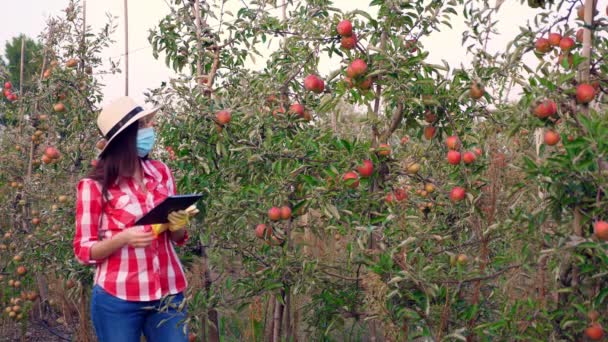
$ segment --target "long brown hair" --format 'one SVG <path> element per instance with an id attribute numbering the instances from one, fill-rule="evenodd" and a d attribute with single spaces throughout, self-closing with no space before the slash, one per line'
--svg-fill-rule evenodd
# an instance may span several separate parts
<path id="1" fill-rule="evenodd" d="M 139 126 L 138 122 L 136 121 L 121 132 L 114 138 L 100 156 L 96 166 L 87 177 L 99 182 L 102 186 L 102 194 L 104 199 L 107 199 L 108 189 L 119 177 L 123 177 L 127 178 L 132 177 L 139 168 L 139 158 L 137 152 L 137 134 Z"/>

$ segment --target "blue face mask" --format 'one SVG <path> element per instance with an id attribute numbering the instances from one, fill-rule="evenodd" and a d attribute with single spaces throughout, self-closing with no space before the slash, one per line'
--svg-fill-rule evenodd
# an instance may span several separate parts
<path id="1" fill-rule="evenodd" d="M 153 147 L 155 143 L 155 132 L 152 126 L 147 128 L 142 128 L 138 130 L 137 137 L 137 148 L 138 156 L 142 158 L 149 154 Z"/>

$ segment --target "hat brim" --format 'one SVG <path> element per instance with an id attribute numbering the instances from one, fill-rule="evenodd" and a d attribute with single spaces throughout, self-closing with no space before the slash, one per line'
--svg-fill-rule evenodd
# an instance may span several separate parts
<path id="1" fill-rule="evenodd" d="M 150 115 L 152 115 L 159 111 L 162 107 L 154 107 L 154 108 L 147 110 L 145 110 L 139 113 L 132 118 L 125 124 L 108 140 L 107 141 L 104 147 L 97 155 L 97 160 L 103 154 L 113 140 L 123 131 L 132 124 L 136 122 L 140 119 Z"/>

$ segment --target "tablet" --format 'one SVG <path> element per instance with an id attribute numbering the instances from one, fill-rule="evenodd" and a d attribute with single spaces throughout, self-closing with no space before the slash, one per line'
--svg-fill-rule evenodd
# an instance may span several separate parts
<path id="1" fill-rule="evenodd" d="M 134 225 L 144 225 L 168 223 L 169 222 L 168 217 L 169 213 L 180 210 L 184 210 L 196 202 L 204 196 L 201 194 L 191 194 L 189 195 L 176 195 L 168 197 L 137 221 Z"/>

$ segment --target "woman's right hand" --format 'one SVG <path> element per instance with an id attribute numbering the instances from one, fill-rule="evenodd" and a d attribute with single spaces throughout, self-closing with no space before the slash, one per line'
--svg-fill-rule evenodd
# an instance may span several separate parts
<path id="1" fill-rule="evenodd" d="M 127 229 L 120 233 L 123 240 L 125 244 L 129 245 L 136 248 L 143 248 L 149 246 L 155 238 L 155 234 L 151 231 L 147 232 L 136 229 Z"/>

